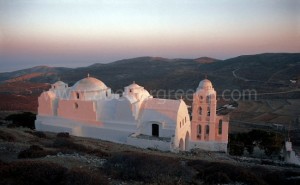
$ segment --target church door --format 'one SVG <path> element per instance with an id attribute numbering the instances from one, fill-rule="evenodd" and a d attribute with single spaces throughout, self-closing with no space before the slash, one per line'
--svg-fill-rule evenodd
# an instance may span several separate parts
<path id="1" fill-rule="evenodd" d="M 157 124 L 152 124 L 152 136 L 159 137 L 159 125 Z"/>

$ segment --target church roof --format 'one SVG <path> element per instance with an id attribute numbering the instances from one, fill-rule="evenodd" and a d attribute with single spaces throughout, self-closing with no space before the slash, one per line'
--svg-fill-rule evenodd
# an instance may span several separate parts
<path id="1" fill-rule="evenodd" d="M 128 86 L 126 87 L 132 89 L 136 89 L 143 88 L 143 87 L 139 85 L 134 82 Z"/>
<path id="2" fill-rule="evenodd" d="M 107 86 L 101 81 L 95 78 L 91 77 L 87 77 L 75 83 L 73 87 L 72 86 L 73 91 L 96 91 L 103 90 L 107 89 Z"/>
<path id="3" fill-rule="evenodd" d="M 58 81 L 56 82 L 52 85 L 57 85 L 60 86 L 65 85 L 67 84 L 62 81 Z"/>
<path id="4" fill-rule="evenodd" d="M 171 127 L 175 127 L 176 126 L 177 116 L 182 105 L 183 101 L 181 100 L 161 99 L 155 98 L 151 98 L 146 100 L 144 106 L 141 108 L 143 109 L 140 116 L 140 121 L 143 122 L 153 121 L 169 123 L 167 124 Z"/>

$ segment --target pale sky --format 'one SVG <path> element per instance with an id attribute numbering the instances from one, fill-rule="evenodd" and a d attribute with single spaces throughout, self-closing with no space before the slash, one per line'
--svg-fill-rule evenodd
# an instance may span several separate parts
<path id="1" fill-rule="evenodd" d="M 38 65 L 61 66 L 86 66 L 97 62 L 106 63 L 121 59 L 143 56 L 157 56 L 169 58 L 194 58 L 206 56 L 222 59 L 248 54 L 254 54 L 268 52 L 300 52 L 300 0 L 169 0 L 60 0 L 0 0 L 0 72 L 7 71 L 15 69 L 17 64 L 20 68 Z"/>

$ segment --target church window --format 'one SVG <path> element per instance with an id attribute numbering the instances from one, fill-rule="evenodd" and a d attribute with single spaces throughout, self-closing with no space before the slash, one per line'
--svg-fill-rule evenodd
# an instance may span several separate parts
<path id="1" fill-rule="evenodd" d="M 130 89 L 130 92 L 132 92 L 132 89 Z"/>
<path id="2" fill-rule="evenodd" d="M 207 116 L 210 116 L 210 107 L 207 107 Z"/>
<path id="3" fill-rule="evenodd" d="M 208 95 L 206 98 L 206 103 L 209 103 L 210 101 L 210 97 Z"/>
<path id="4" fill-rule="evenodd" d="M 79 93 L 77 91 L 76 96 L 78 100 L 80 97 Z"/>
<path id="5" fill-rule="evenodd" d="M 203 96 L 200 96 L 200 100 L 204 99 L 203 98 Z"/>
<path id="6" fill-rule="evenodd" d="M 200 138 L 201 139 L 202 128 L 201 125 L 198 125 L 197 128 L 197 138 Z"/>
<path id="7" fill-rule="evenodd" d="M 206 125 L 206 130 L 205 128 L 206 134 L 207 136 L 209 133 L 209 125 Z"/>
<path id="8" fill-rule="evenodd" d="M 218 129 L 218 134 L 221 135 L 222 135 L 222 119 L 219 120 Z"/>
<path id="9" fill-rule="evenodd" d="M 202 115 L 202 109 L 203 108 L 199 107 L 199 115 Z"/>
<path id="10" fill-rule="evenodd" d="M 55 89 L 56 88 L 54 84 L 53 88 Z"/>
<path id="11" fill-rule="evenodd" d="M 75 102 L 74 104 L 74 108 L 77 109 L 78 109 L 79 106 L 78 103 Z"/>

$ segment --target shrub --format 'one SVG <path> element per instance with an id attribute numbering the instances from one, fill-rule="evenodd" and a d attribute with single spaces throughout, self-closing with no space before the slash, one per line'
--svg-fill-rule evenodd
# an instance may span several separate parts
<path id="1" fill-rule="evenodd" d="M 185 174 L 181 167 L 180 162 L 175 159 L 159 156 L 155 156 L 138 153 L 130 152 L 128 153 L 118 153 L 114 155 L 110 158 L 108 160 L 104 165 L 104 171 L 116 178 L 124 180 L 132 180 L 162 184 L 174 184 L 178 182 L 183 179 Z"/>
<path id="2" fill-rule="evenodd" d="M 46 134 L 44 132 L 40 131 L 25 131 L 25 132 L 35 136 L 39 138 L 46 138 Z"/>
<path id="3" fill-rule="evenodd" d="M 264 131 L 260 130 L 253 130 L 247 133 L 230 134 L 229 137 L 229 154 L 232 155 L 236 155 L 240 156 L 243 155 L 245 148 L 251 155 L 253 152 L 253 150 L 255 146 L 259 147 L 260 149 L 264 151 L 267 156 L 270 156 L 274 154 L 278 155 L 283 146 L 284 140 L 284 139 L 283 135 L 277 133 Z"/>
<path id="4" fill-rule="evenodd" d="M 69 170 L 66 168 L 58 164 L 48 162 L 34 161 L 17 161 L 19 162 L 14 162 L 7 164 L 4 163 L 0 165 L 0 174 L 1 184 L 20 185 L 24 184 L 25 185 L 45 185 L 62 184 L 71 185 L 82 184 L 89 185 L 104 184 L 108 184 L 106 176 L 98 173 L 89 173 L 89 171 L 81 169 L 73 169 Z"/>
<path id="5" fill-rule="evenodd" d="M 2 184 L 19 185 L 25 184 L 28 185 L 49 185 L 58 184 L 62 181 L 67 170 L 67 169 L 57 164 L 47 162 L 25 161 L 18 161 L 20 162 L 15 162 L 5 165 L 0 166 L 0 177 Z"/>
<path id="6" fill-rule="evenodd" d="M 199 174 L 198 174 L 197 178 L 204 181 L 206 185 L 207 184 L 216 184 L 234 182 L 242 182 L 248 184 L 267 184 L 262 179 L 250 170 L 244 168 L 239 166 L 235 166 L 231 164 L 223 163 L 211 162 L 203 161 L 197 160 L 199 161 L 190 161 L 188 164 L 196 170 L 197 170 Z"/>
<path id="7" fill-rule="evenodd" d="M 10 142 L 14 142 L 16 139 L 14 135 L 10 133 L 5 132 L 0 130 L 0 139 L 6 141 Z"/>
<path id="8" fill-rule="evenodd" d="M 19 127 L 19 126 L 31 128 L 29 129 L 35 129 L 35 126 L 36 114 L 34 114 L 30 112 L 22 112 L 24 113 L 16 114 L 12 114 L 6 117 L 5 120 L 8 121 L 12 121 L 12 124 L 15 126 Z"/>
<path id="9" fill-rule="evenodd" d="M 59 132 L 61 133 L 57 133 L 56 137 L 57 135 L 57 137 L 66 138 L 70 138 L 70 136 L 68 132 Z"/>
<path id="10" fill-rule="evenodd" d="M 98 157 L 107 157 L 112 156 L 110 154 L 101 150 L 97 149 L 92 149 L 87 153 L 90 154 L 91 154 Z"/>
<path id="11" fill-rule="evenodd" d="M 56 154 L 56 152 L 50 151 L 45 150 L 39 146 L 35 145 L 31 145 L 29 148 L 22 151 L 18 154 L 18 158 L 37 158 L 44 157 L 48 155 L 52 155 Z"/>
<path id="12" fill-rule="evenodd" d="M 86 153 L 90 151 L 88 148 L 83 145 L 75 143 L 71 140 L 72 139 L 62 137 L 59 137 L 55 139 L 52 146 L 55 148 L 59 148 L 72 150 L 82 152 L 86 152 Z"/>
<path id="13" fill-rule="evenodd" d="M 58 148 L 60 149 L 59 151 L 63 153 L 67 153 L 80 152 L 89 154 L 94 155 L 100 157 L 107 157 L 111 155 L 108 153 L 98 149 L 93 149 L 85 146 L 81 144 L 74 143 L 71 138 L 59 137 L 55 139 L 53 143 L 50 147 Z"/>
<path id="14" fill-rule="evenodd" d="M 284 184 L 288 184 L 293 185 L 300 184 L 300 178 L 299 180 L 300 172 L 298 171 L 289 169 L 279 170 L 273 171 L 275 170 L 269 170 L 265 168 L 256 166 L 252 168 L 251 169 L 251 170 L 260 175 L 261 178 L 265 180 L 268 184 L 277 185 Z"/>
<path id="15" fill-rule="evenodd" d="M 95 185 L 108 184 L 107 178 L 102 174 L 98 173 L 89 173 L 89 171 L 82 169 L 78 168 L 74 168 L 72 169 L 67 172 L 65 182 L 64 184 L 69 185 L 84 185 L 82 184 L 89 185 Z"/>

